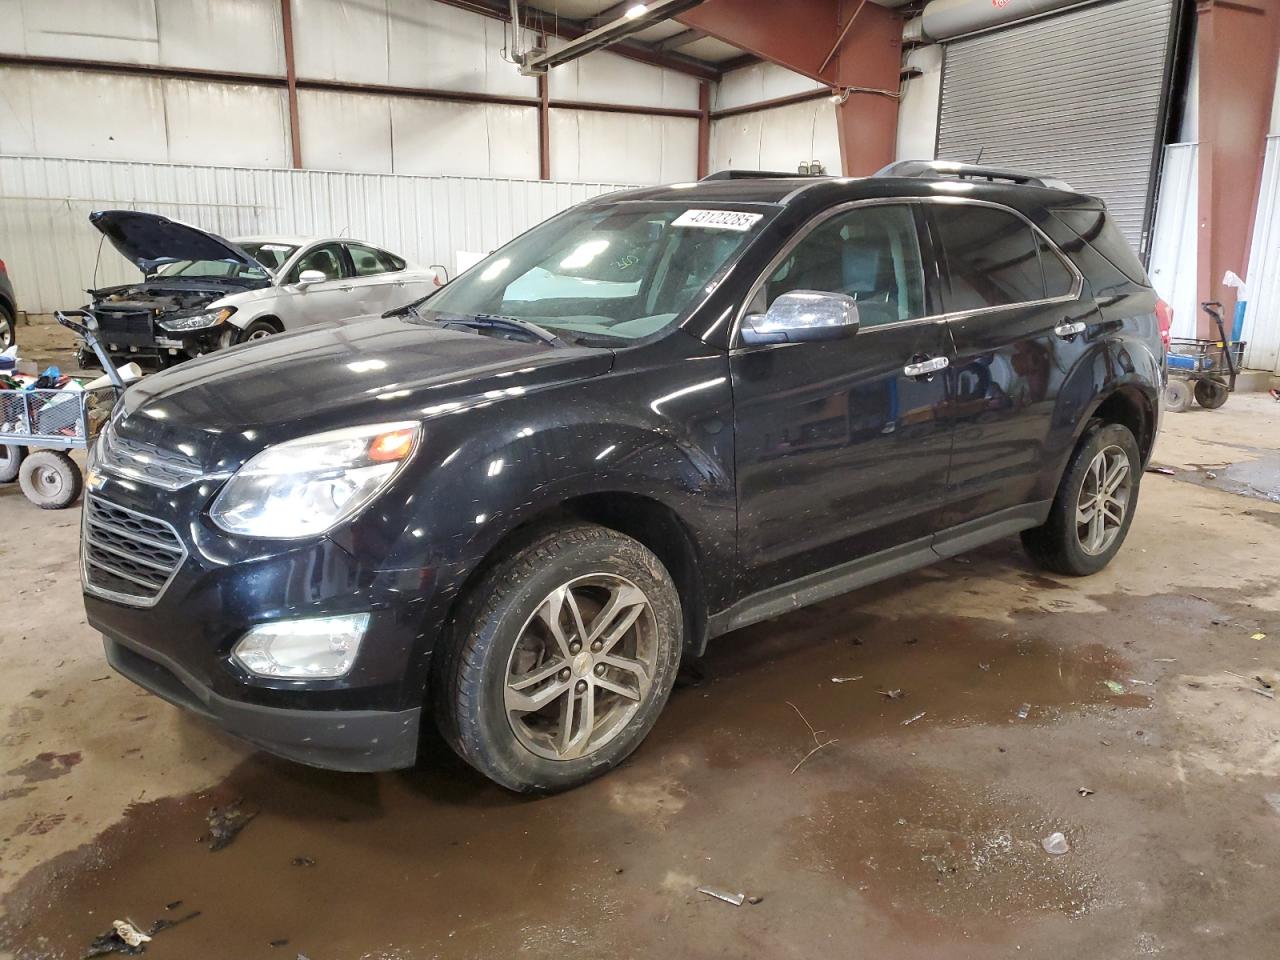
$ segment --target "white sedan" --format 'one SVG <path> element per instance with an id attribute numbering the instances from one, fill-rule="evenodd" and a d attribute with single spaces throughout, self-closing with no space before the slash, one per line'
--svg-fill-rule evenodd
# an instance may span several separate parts
<path id="1" fill-rule="evenodd" d="M 114 358 L 156 359 L 165 365 L 217 349 L 315 323 L 385 312 L 426 296 L 447 279 L 442 268 L 427 271 L 408 264 L 404 258 L 369 243 L 345 238 L 253 237 L 228 240 L 186 224 L 138 211 L 104 211 L 91 214 L 90 221 L 144 274 L 141 282 L 92 291 L 93 301 L 88 308 L 97 319 L 101 338 Z"/>

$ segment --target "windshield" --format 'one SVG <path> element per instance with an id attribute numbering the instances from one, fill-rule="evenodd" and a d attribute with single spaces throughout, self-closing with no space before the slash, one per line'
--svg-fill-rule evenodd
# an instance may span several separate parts
<path id="1" fill-rule="evenodd" d="M 424 318 L 495 315 L 530 321 L 558 334 L 640 339 L 672 325 L 700 301 L 716 277 L 760 231 L 766 219 L 765 212 L 695 208 L 685 204 L 621 203 L 612 206 L 572 210 L 531 230 L 448 284 L 417 309 Z"/>
<path id="2" fill-rule="evenodd" d="M 159 276 L 266 280 L 270 276 L 261 269 L 226 260 L 183 260 L 167 264 L 156 272 Z M 277 272 L 299 248 L 295 245 L 265 241 L 236 243 L 240 248 L 273 272 Z"/>

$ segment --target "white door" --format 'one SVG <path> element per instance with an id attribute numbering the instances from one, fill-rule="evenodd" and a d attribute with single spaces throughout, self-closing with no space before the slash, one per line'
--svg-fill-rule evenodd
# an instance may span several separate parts
<path id="1" fill-rule="evenodd" d="M 286 330 L 306 325 L 341 319 L 359 314 L 362 310 L 341 243 L 327 242 L 312 246 L 297 259 L 287 274 L 279 304 L 279 317 Z M 326 280 L 302 287 L 299 283 L 301 273 L 312 270 L 326 275 Z"/>

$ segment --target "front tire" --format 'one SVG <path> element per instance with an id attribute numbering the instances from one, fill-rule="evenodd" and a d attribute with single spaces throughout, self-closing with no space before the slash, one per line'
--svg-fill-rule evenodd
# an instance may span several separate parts
<path id="1" fill-rule="evenodd" d="M 256 320 L 249 324 L 241 331 L 238 342 L 242 343 L 259 341 L 274 335 L 279 332 L 276 326 L 267 320 Z"/>
<path id="2" fill-rule="evenodd" d="M 1022 542 L 1029 555 L 1038 565 L 1056 573 L 1073 576 L 1090 575 L 1103 569 L 1119 550 L 1127 535 L 1137 503 L 1141 473 L 1141 456 L 1133 433 L 1124 425 L 1099 423 L 1088 429 L 1071 457 L 1045 523 L 1041 526 L 1022 533 Z"/>
<path id="3" fill-rule="evenodd" d="M 432 679 L 434 710 L 443 737 L 466 762 L 500 785 L 515 792 L 550 792 L 578 786 L 610 770 L 632 753 L 652 728 L 673 687 L 682 647 L 682 617 L 679 596 L 669 574 L 655 555 L 637 541 L 605 527 L 575 523 L 545 531 L 497 562 L 468 594 L 435 655 Z"/>

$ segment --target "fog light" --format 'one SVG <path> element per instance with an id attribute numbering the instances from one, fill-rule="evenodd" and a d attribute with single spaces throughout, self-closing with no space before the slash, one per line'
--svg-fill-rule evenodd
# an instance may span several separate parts
<path id="1" fill-rule="evenodd" d="M 233 658 L 249 672 L 266 677 L 303 678 L 334 678 L 344 676 L 353 665 L 370 616 L 366 613 L 266 623 L 254 627 L 241 638 L 233 649 Z"/>

